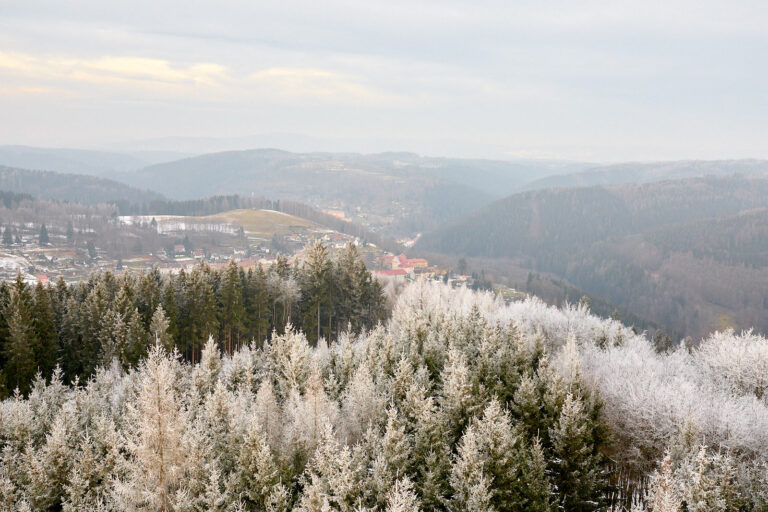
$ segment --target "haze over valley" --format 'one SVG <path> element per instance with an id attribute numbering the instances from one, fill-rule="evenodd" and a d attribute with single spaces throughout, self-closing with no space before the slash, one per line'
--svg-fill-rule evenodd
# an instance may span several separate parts
<path id="1" fill-rule="evenodd" d="M 768 102 L 768 11 L 761 1 L 524 1 L 216 2 L 74 0 L 64 3 L 29 0 L 0 7 L 0 512 L 768 512 Z"/>

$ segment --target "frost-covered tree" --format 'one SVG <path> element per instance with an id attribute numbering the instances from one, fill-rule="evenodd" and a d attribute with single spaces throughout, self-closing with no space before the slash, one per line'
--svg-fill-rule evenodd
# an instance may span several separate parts
<path id="1" fill-rule="evenodd" d="M 138 374 L 135 404 L 130 404 L 127 412 L 131 426 L 127 433 L 127 448 L 131 456 L 128 466 L 126 479 L 118 483 L 116 491 L 117 503 L 129 510 L 159 510 L 164 512 L 170 510 L 173 495 L 178 489 L 185 468 L 186 453 L 182 444 L 186 416 L 176 389 L 176 372 L 175 363 L 158 345 L 151 349 Z"/>

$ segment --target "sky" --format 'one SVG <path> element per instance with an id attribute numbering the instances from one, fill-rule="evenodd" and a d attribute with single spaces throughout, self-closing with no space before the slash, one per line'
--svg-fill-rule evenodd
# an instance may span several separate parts
<path id="1" fill-rule="evenodd" d="M 291 150 L 361 151 L 413 151 L 427 155 L 602 161 L 745 158 L 768 158 L 768 4 L 765 0 L 521 1 L 262 1 L 196 0 L 68 1 L 0 0 L 0 143 L 56 147 L 189 150 L 174 145 L 229 146 L 269 143 Z"/>

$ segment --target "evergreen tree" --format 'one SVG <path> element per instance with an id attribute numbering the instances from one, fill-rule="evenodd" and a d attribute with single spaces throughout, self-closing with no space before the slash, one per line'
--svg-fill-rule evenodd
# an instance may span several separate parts
<path id="1" fill-rule="evenodd" d="M 220 306 L 219 313 L 221 330 L 226 344 L 226 353 L 231 354 L 235 347 L 239 346 L 239 338 L 240 334 L 243 330 L 245 313 L 243 302 L 243 291 L 237 265 L 232 259 L 224 272 L 218 292 Z"/>
<path id="2" fill-rule="evenodd" d="M 6 226 L 3 232 L 3 244 L 7 247 L 11 246 L 12 245 L 14 241 L 10 226 L 6 225 Z"/>
<path id="3" fill-rule="evenodd" d="M 174 346 L 174 341 L 169 331 L 170 321 L 163 309 L 162 305 L 158 305 L 154 313 L 150 322 L 149 334 L 151 338 L 151 343 L 159 343 L 167 352 L 171 353 Z"/>
<path id="4" fill-rule="evenodd" d="M 182 439 L 186 419 L 176 390 L 176 369 L 173 360 L 167 356 L 161 347 L 155 346 L 150 351 L 140 370 L 138 377 L 136 402 L 128 412 L 133 426 L 128 443 L 130 459 L 125 480 L 116 484 L 116 492 L 127 509 L 133 508 L 166 512 L 172 510 L 171 502 L 180 482 L 186 460 Z"/>
<path id="5" fill-rule="evenodd" d="M 56 320 L 56 315 L 53 309 L 49 289 L 38 283 L 35 289 L 33 311 L 33 328 L 37 341 L 35 357 L 36 365 L 44 378 L 49 378 L 56 366 L 59 352 L 59 339 Z"/>
<path id="6" fill-rule="evenodd" d="M 39 243 L 42 247 L 42 245 L 46 245 L 50 242 L 49 237 L 45 224 L 41 224 L 39 235 Z"/>
<path id="7" fill-rule="evenodd" d="M 330 323 L 330 288 L 329 283 L 331 276 L 331 264 L 326 247 L 320 242 L 316 242 L 307 252 L 306 259 L 301 269 L 303 295 L 302 299 L 303 305 L 302 311 L 304 319 L 304 331 L 312 342 L 316 343 L 320 338 L 323 327 Z"/>
<path id="8" fill-rule="evenodd" d="M 73 243 L 74 239 L 74 234 L 75 236 L 73 225 L 71 221 L 68 221 L 66 229 L 66 238 L 68 243 Z"/>
<path id="9" fill-rule="evenodd" d="M 597 452 L 593 442 L 589 419 L 584 410 L 584 403 L 571 393 L 567 393 L 559 420 L 550 433 L 553 445 L 553 454 L 552 473 L 553 483 L 558 492 L 560 506 L 567 510 L 580 511 L 598 510 L 603 502 L 602 456 Z"/>
<path id="10" fill-rule="evenodd" d="M 275 493 L 281 493 L 281 487 L 279 469 L 275 463 L 274 455 L 267 441 L 262 434 L 262 426 L 257 422 L 252 422 L 243 443 L 236 466 L 231 478 L 230 489 L 233 494 L 241 497 L 248 511 L 263 511 L 274 498 Z"/>
<path id="11" fill-rule="evenodd" d="M 36 371 L 35 355 L 40 353 L 40 344 L 33 327 L 33 307 L 31 295 L 27 286 L 20 274 L 18 274 L 10 290 L 10 299 L 5 309 L 5 316 L 8 326 L 8 337 L 5 343 L 4 350 L 5 367 L 3 371 L 6 389 L 10 390 L 18 388 L 25 395 L 29 389 Z"/>

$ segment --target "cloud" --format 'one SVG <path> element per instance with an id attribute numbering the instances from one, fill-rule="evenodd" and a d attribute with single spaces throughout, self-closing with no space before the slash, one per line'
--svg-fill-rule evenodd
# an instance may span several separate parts
<path id="1" fill-rule="evenodd" d="M 320 101 L 351 103 L 380 104 L 406 101 L 404 97 L 384 92 L 362 84 L 353 77 L 343 74 L 319 69 L 305 68 L 281 68 L 275 67 L 253 73 L 248 76 L 248 82 L 261 86 L 272 95 L 289 99 L 310 99 Z"/>
<path id="2" fill-rule="evenodd" d="M 47 81 L 52 80 L 101 83 L 110 82 L 143 82 L 173 84 L 215 84 L 226 76 L 227 69 L 220 65 L 209 63 L 196 63 L 186 66 L 171 63 L 165 60 L 136 57 L 120 57 L 108 56 L 92 59 L 74 58 L 55 56 L 38 56 L 26 54 L 0 52 L 0 72 L 27 79 Z"/>
<path id="3" fill-rule="evenodd" d="M 198 99 L 213 101 L 257 100 L 276 101 L 294 101 L 301 100 L 327 103 L 350 104 L 390 104 L 404 101 L 404 97 L 389 93 L 364 85 L 360 79 L 346 74 L 316 68 L 284 67 L 273 67 L 253 72 L 249 70 L 234 70 L 229 67 L 209 62 L 199 62 L 186 64 L 160 59 L 131 56 L 106 56 L 94 58 L 47 56 L 0 52 L 0 77 L 6 75 L 24 83 L 17 90 L 40 91 L 64 87 L 73 90 L 79 85 L 100 85 L 102 93 L 124 94 L 128 92 L 161 97 L 168 94 L 194 95 Z"/>

